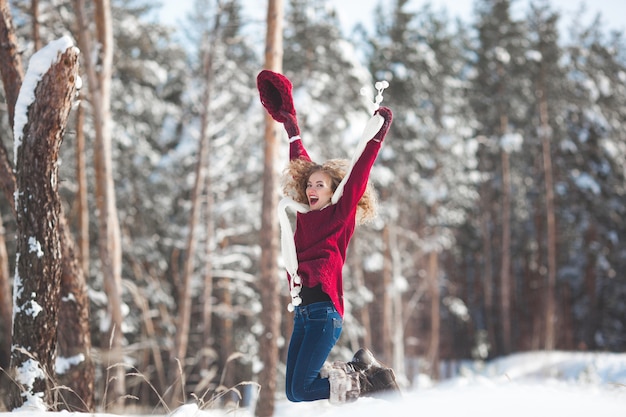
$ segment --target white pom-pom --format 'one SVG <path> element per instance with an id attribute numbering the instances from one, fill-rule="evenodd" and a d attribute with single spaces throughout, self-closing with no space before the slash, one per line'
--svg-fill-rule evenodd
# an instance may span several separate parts
<path id="1" fill-rule="evenodd" d="M 293 304 L 289 303 L 287 307 L 287 308 L 289 312 L 293 312 L 294 311 L 294 307 Z"/>
<path id="2" fill-rule="evenodd" d="M 301 284 L 301 278 L 297 275 L 293 278 L 293 282 L 298 285 Z"/>
<path id="3" fill-rule="evenodd" d="M 383 90 L 389 87 L 389 83 L 387 81 L 383 80 L 384 81 L 379 81 L 375 83 L 375 87 L 378 92 L 377 96 L 376 97 L 375 102 L 378 106 L 383 100 Z"/>
<path id="4" fill-rule="evenodd" d="M 298 296 L 297 296 L 292 299 L 292 303 L 294 306 L 298 306 L 302 303 L 302 299 Z"/>
<path id="5" fill-rule="evenodd" d="M 385 80 L 381 81 L 377 81 L 374 85 L 378 95 L 374 98 L 365 87 L 360 90 L 360 94 L 368 99 L 366 104 L 371 115 L 379 108 L 380 104 L 383 100 L 383 90 L 389 87 L 389 83 Z"/>
<path id="6" fill-rule="evenodd" d="M 295 287 L 291 290 L 290 294 L 293 298 L 294 297 L 298 296 L 301 291 L 301 287 Z"/>

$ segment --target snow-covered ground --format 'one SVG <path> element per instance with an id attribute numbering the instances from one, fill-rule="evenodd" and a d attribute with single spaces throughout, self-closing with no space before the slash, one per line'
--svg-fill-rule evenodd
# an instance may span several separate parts
<path id="1" fill-rule="evenodd" d="M 423 378 L 419 378 L 419 386 L 404 393 L 401 400 L 388 401 L 379 399 L 363 398 L 354 403 L 338 406 L 330 405 L 326 400 L 312 403 L 290 403 L 285 400 L 277 403 L 275 417 L 322 417 L 357 416 L 361 417 L 398 416 L 424 416 L 455 417 L 468 416 L 491 417 L 565 416 L 569 417 L 614 416 L 626 416 L 626 354 L 553 352 L 549 353 L 536 352 L 515 355 L 492 362 L 481 367 L 473 366 L 461 370 L 461 376 L 433 385 Z M 247 410 L 200 410 L 192 403 L 171 412 L 172 417 L 250 417 L 254 414 Z M 26 412 L 0 413 L 0 417 L 47 417 L 59 415 L 71 417 L 113 417 L 111 414 L 53 413 L 28 411 Z"/>

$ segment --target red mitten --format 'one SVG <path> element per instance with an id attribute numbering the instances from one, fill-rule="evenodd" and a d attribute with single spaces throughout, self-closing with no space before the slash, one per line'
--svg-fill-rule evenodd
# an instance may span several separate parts
<path id="1" fill-rule="evenodd" d="M 392 112 L 389 108 L 385 107 L 381 107 L 376 110 L 374 114 L 378 114 L 384 118 L 384 123 L 376 134 L 372 139 L 380 142 L 384 139 L 387 133 L 392 122 L 393 116 Z"/>
<path id="2" fill-rule="evenodd" d="M 294 107 L 292 95 L 292 84 L 284 75 L 268 70 L 262 70 L 257 77 L 257 87 L 260 94 L 261 102 L 273 119 L 280 123 L 284 123 L 287 129 L 287 122 L 295 121 L 296 112 Z"/>

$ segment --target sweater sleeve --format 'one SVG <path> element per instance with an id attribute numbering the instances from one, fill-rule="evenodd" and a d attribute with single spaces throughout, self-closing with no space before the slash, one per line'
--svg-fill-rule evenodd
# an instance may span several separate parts
<path id="1" fill-rule="evenodd" d="M 296 136 L 291 138 L 290 139 L 290 154 L 289 156 L 290 160 L 301 158 L 306 160 L 311 162 L 311 160 L 306 150 L 300 137 Z"/>
<path id="2" fill-rule="evenodd" d="M 366 189 L 371 169 L 376 159 L 381 147 L 381 142 L 374 139 L 368 141 L 364 150 L 354 165 L 349 177 L 346 182 L 342 195 L 337 204 L 341 205 L 348 212 L 356 208 Z"/>

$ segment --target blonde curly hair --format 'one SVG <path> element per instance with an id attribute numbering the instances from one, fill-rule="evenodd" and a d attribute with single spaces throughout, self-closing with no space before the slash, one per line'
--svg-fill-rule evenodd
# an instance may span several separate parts
<path id="1" fill-rule="evenodd" d="M 331 159 L 321 165 L 309 160 L 301 158 L 297 158 L 290 161 L 283 173 L 281 179 L 281 183 L 284 195 L 299 203 L 308 205 L 308 199 L 306 193 L 307 183 L 310 176 L 314 173 L 319 171 L 327 174 L 331 177 L 331 187 L 334 193 L 339 184 L 345 176 L 351 161 L 343 159 Z M 369 180 L 365 191 L 358 203 L 356 220 L 358 224 L 364 224 L 376 217 L 377 213 L 377 200 L 375 191 Z"/>

